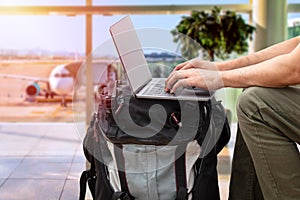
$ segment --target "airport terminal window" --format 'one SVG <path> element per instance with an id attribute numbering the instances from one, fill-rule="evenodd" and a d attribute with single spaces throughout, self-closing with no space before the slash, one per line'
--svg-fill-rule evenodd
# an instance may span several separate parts
<path id="1" fill-rule="evenodd" d="M 288 38 L 293 38 L 291 37 L 299 36 L 300 34 L 300 13 L 289 13 L 288 16 Z"/>
<path id="2" fill-rule="evenodd" d="M 66 64 L 78 60 L 82 60 L 85 56 L 85 15 L 68 17 L 70 16 L 44 15 L 39 16 L 35 15 L 10 15 L 12 16 L 0 15 L 0 27 L 1 25 L 0 37 L 6 40 L 1 40 L 0 53 L 0 68 L 1 74 L 13 75 L 20 78 L 10 78 L 0 79 L 0 107 L 9 103 L 13 106 L 17 107 L 27 105 L 30 107 L 45 105 L 45 100 L 52 98 L 54 93 L 51 85 L 39 81 L 38 86 L 34 85 L 37 89 L 40 88 L 40 95 L 36 96 L 30 96 L 26 89 L 32 86 L 32 77 L 38 79 L 49 79 L 53 71 L 62 64 Z M 72 77 L 67 71 L 62 74 L 58 73 L 54 75 L 58 79 L 64 77 Z M 72 67 L 70 71 L 76 78 L 76 69 L 78 72 L 78 67 Z M 27 120 L 21 113 L 19 118 L 12 118 L 17 121 Z M 53 102 L 50 107 L 55 107 L 60 106 L 60 102 Z M 25 80 L 21 77 L 31 77 Z M 56 96 L 59 100 L 62 96 Z M 68 97 L 72 96 L 71 92 Z M 40 121 L 40 118 L 35 119 Z"/>
<path id="3" fill-rule="evenodd" d="M 58 6 L 63 5 L 61 6 L 70 5 L 85 5 L 85 0 L 42 0 L 44 1 L 38 0 L 25 0 L 27 1 L 21 0 L 10 0 L 8 1 L 0 1 L 0 5 L 7 5 L 30 6 Z"/>
<path id="4" fill-rule="evenodd" d="M 157 28 L 169 30 L 174 29 L 176 26 L 180 21 L 182 16 L 185 16 L 182 14 L 172 14 L 168 15 L 131 15 L 132 20 L 134 24 L 137 29 L 144 28 Z M 110 39 L 111 37 L 109 33 L 109 26 L 117 21 L 123 17 L 125 16 L 123 15 L 105 16 L 98 15 L 94 15 L 96 16 L 93 16 L 93 47 L 96 47 L 101 44 L 105 41 Z M 248 22 L 249 20 L 249 14 L 241 13 L 240 13 L 244 19 Z"/>
<path id="5" fill-rule="evenodd" d="M 144 28 L 157 28 L 169 30 L 174 29 L 175 27 L 179 22 L 184 15 L 177 15 L 173 14 L 171 15 L 131 15 L 132 20 L 134 24 L 137 29 Z M 125 15 L 103 16 L 99 15 L 95 15 L 94 17 L 93 15 L 93 48 L 97 48 L 98 46 L 102 44 L 106 41 L 111 39 L 110 32 L 109 34 L 109 29 L 110 25 L 114 23 L 123 17 Z"/>
<path id="6" fill-rule="evenodd" d="M 71 17 L 65 16 L 35 16 L 26 15 L 22 16 L 0 16 L 0 25 L 2 28 L 0 32 L 0 38 L 7 38 L 1 41 L 0 55 L 5 55 L 9 54 L 10 57 L 20 58 L 57 59 L 67 57 L 74 59 L 85 53 L 85 19 L 84 15 Z"/>
<path id="7" fill-rule="evenodd" d="M 212 3 L 211 1 L 203 0 L 188 0 L 184 1 L 180 0 L 168 0 L 160 1 L 156 0 L 150 1 L 130 0 L 132 1 L 116 0 L 93 0 L 93 4 L 96 5 L 192 5 L 196 4 L 200 5 L 213 4 L 217 5 L 228 4 L 248 4 L 249 2 L 249 0 L 228 0 L 226 1 L 222 0 L 216 0 Z"/>
<path id="8" fill-rule="evenodd" d="M 298 4 L 299 3 L 300 5 L 300 0 L 289 0 L 287 2 L 289 3 L 293 3 L 294 5 L 294 3 Z"/>

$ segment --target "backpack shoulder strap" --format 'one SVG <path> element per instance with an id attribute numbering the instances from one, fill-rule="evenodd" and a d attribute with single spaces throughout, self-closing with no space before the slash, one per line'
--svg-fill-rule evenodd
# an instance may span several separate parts
<path id="1" fill-rule="evenodd" d="M 88 183 L 93 199 L 95 199 L 95 192 L 96 178 L 96 173 L 94 160 L 92 158 L 91 166 L 89 170 L 87 170 L 83 171 L 80 177 L 80 187 L 79 196 L 79 200 L 83 200 L 85 199 L 86 191 L 86 184 Z"/>
<path id="2" fill-rule="evenodd" d="M 175 153 L 176 158 L 175 163 L 175 171 L 176 183 L 176 187 L 177 191 L 176 200 L 186 200 L 188 196 L 187 186 L 186 171 L 186 162 L 185 164 L 186 156 L 186 144 L 182 145 L 179 145 Z"/>
<path id="3" fill-rule="evenodd" d="M 112 195 L 112 199 L 110 200 L 132 200 L 132 199 L 127 193 L 119 191 L 120 192 L 116 192 Z"/>
<path id="4" fill-rule="evenodd" d="M 80 177 L 80 189 L 79 196 L 79 200 L 83 200 L 85 199 L 86 191 L 86 185 L 88 177 L 88 173 L 87 171 L 89 170 L 84 170 L 86 171 L 83 171 Z"/>
<path id="5" fill-rule="evenodd" d="M 123 152 L 123 147 L 120 143 L 120 145 L 116 145 L 116 146 L 114 149 L 114 153 L 116 158 L 117 164 L 118 173 L 120 182 L 121 188 L 122 191 L 118 191 L 114 193 L 113 197 L 119 197 L 116 199 L 129 200 L 134 200 L 134 197 L 130 194 L 127 182 L 126 174 L 125 169 L 125 162 Z"/>

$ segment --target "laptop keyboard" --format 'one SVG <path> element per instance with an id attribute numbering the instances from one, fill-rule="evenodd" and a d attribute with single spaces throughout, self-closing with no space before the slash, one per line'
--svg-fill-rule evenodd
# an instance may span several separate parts
<path id="1" fill-rule="evenodd" d="M 152 86 L 147 93 L 148 94 L 158 96 L 174 96 L 174 94 L 168 93 L 164 91 L 164 81 L 162 85 L 162 83 L 157 83 Z"/>
<path id="2" fill-rule="evenodd" d="M 165 89 L 165 80 L 163 79 L 159 79 L 157 80 L 152 80 L 152 82 L 149 82 L 140 92 L 140 94 L 144 95 L 155 96 L 169 97 L 173 97 L 176 95 L 171 93 L 165 92 L 164 87 Z"/>

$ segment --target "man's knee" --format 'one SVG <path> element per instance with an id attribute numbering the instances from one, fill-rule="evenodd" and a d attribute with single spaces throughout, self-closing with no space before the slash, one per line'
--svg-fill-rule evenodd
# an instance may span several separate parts
<path id="1" fill-rule="evenodd" d="M 266 88 L 254 87 L 250 87 L 252 88 L 248 88 L 242 92 L 242 93 L 239 97 L 237 105 L 237 113 L 238 117 L 248 116 L 248 117 L 252 115 L 254 113 L 258 111 L 260 106 L 262 105 L 264 101 L 265 95 L 267 93 Z"/>

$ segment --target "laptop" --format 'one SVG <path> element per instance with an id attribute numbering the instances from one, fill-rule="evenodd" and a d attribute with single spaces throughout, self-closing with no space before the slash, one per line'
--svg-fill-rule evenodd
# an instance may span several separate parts
<path id="1" fill-rule="evenodd" d="M 128 15 L 117 22 L 111 26 L 109 30 L 123 67 L 134 96 L 137 98 L 160 99 L 179 100 L 207 101 L 214 95 L 214 91 L 209 91 L 198 88 L 194 88 L 190 87 L 177 90 L 174 94 L 169 93 L 164 91 L 165 85 L 165 78 L 152 78 L 152 75 L 147 63 L 140 41 L 131 19 L 129 15 Z"/>

